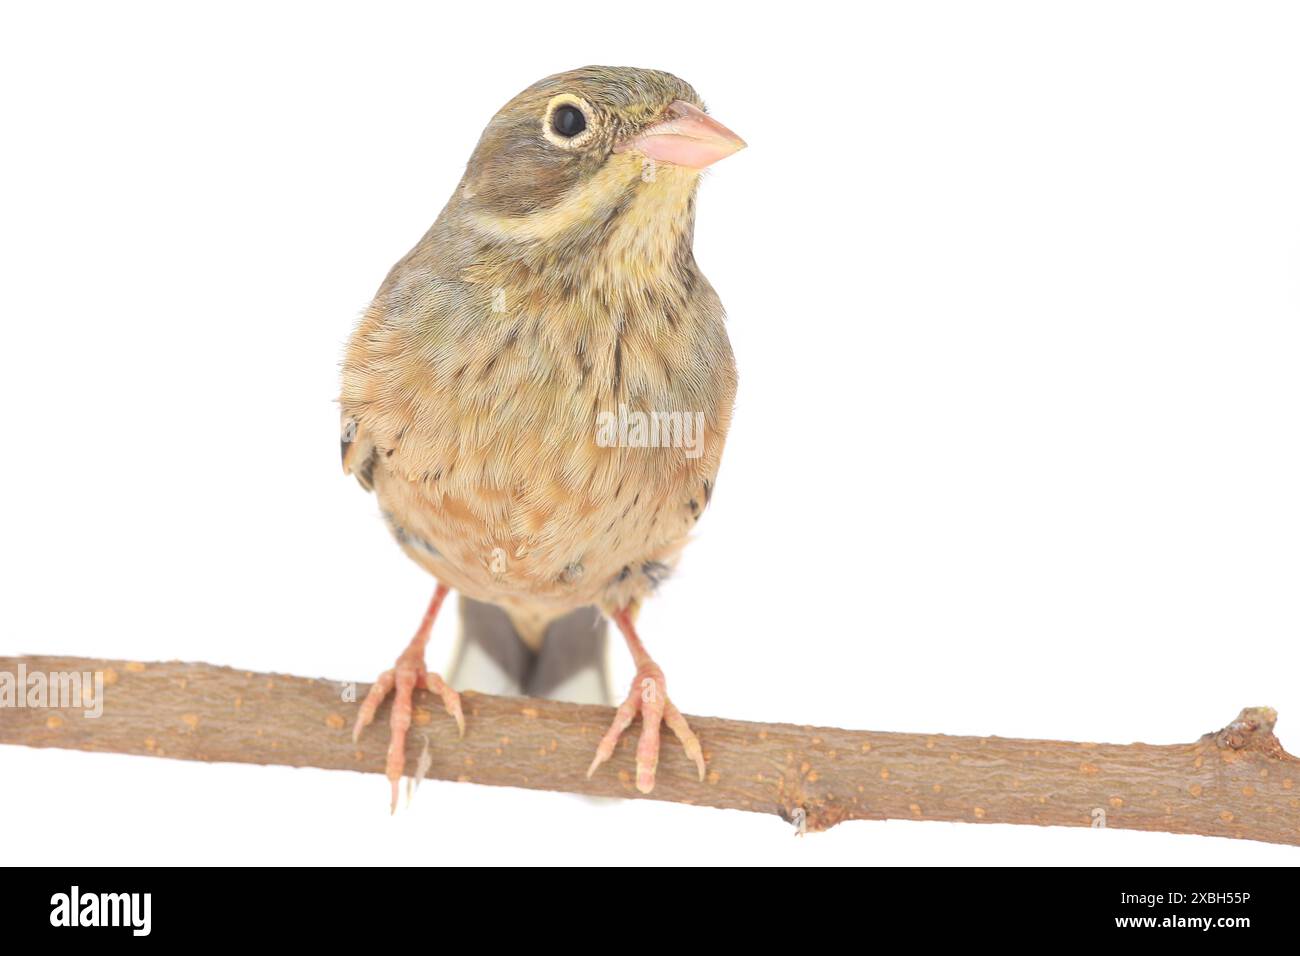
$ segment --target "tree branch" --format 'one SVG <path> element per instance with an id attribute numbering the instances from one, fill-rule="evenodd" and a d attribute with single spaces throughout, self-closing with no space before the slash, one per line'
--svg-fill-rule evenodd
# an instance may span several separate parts
<path id="1" fill-rule="evenodd" d="M 1225 728 L 1184 745 L 1123 745 L 853 731 L 691 716 L 710 767 L 703 784 L 671 736 L 665 740 L 656 788 L 648 799 L 768 813 L 817 831 L 851 819 L 904 819 L 1118 828 L 1209 835 L 1300 845 L 1300 760 L 1286 753 L 1272 731 L 1277 714 L 1268 708 L 1250 708 Z M 207 761 L 221 761 L 383 773 L 388 704 L 355 746 L 349 736 L 357 702 L 367 686 L 251 672 L 203 664 L 129 662 L 57 657 L 0 658 L 0 743 Z M 408 745 L 408 773 L 414 773 L 427 738 L 428 778 L 638 799 L 633 781 L 635 726 L 623 738 L 618 754 L 588 782 L 584 772 L 613 711 L 605 707 L 467 693 L 463 697 L 468 729 L 462 740 L 437 700 L 418 690 L 416 719 Z M 36 706 L 35 688 L 55 674 L 102 674 L 102 716 L 84 715 L 94 696 L 64 698 L 56 708 Z"/>

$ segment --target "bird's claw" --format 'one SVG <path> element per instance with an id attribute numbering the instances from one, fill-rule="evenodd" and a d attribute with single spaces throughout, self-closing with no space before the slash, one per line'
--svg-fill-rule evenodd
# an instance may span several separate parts
<path id="1" fill-rule="evenodd" d="M 601 765 L 610 759 L 623 732 L 629 727 L 638 711 L 642 714 L 642 729 L 636 752 L 636 787 L 643 795 L 653 791 L 660 750 L 660 725 L 665 722 L 681 743 L 687 755 L 696 765 L 700 782 L 705 780 L 706 766 L 700 742 L 681 713 L 668 697 L 663 672 L 651 660 L 639 668 L 628 696 L 618 708 L 614 719 L 600 742 L 587 774 L 589 780 Z"/>
<path id="2" fill-rule="evenodd" d="M 395 667 L 382 673 L 369 690 L 361 706 L 354 724 L 352 736 L 354 742 L 358 741 L 362 732 L 374 719 L 379 707 L 391 691 L 394 695 L 390 718 L 390 739 L 386 757 L 385 774 L 391 785 L 390 812 L 396 812 L 400 782 L 405 766 L 405 740 L 413 719 L 413 695 L 416 687 L 425 688 L 440 697 L 448 714 L 455 720 L 462 739 L 465 732 L 465 722 L 460 697 L 438 674 L 428 671 L 423 659 L 423 647 L 412 644 L 398 659 Z"/>

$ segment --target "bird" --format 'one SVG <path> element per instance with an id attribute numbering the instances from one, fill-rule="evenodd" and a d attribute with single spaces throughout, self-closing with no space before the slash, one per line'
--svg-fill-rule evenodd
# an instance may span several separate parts
<path id="1" fill-rule="evenodd" d="M 638 713 L 643 721 L 636 749 L 636 789 L 647 794 L 654 788 L 663 723 L 672 730 L 703 781 L 706 767 L 701 743 L 667 692 L 666 679 L 636 629 L 638 610 L 675 567 L 693 528 L 711 501 L 735 400 L 738 375 L 719 297 L 699 268 L 693 250 L 697 189 L 703 171 L 747 144 L 710 115 L 692 86 L 668 72 L 642 68 L 589 66 L 542 78 L 506 103 L 485 127 L 448 202 L 424 236 L 389 272 L 345 346 L 339 399 L 343 469 L 377 497 L 383 521 L 401 549 L 435 579 L 435 591 L 412 641 L 366 693 L 352 731 L 356 741 L 392 693 L 385 771 L 395 811 L 417 686 L 433 692 L 465 735 L 460 693 L 424 660 L 431 629 L 447 594 L 459 592 L 463 619 L 481 640 L 495 632 L 535 676 L 539 657 L 559 632 L 592 637 L 599 621 L 613 621 L 630 651 L 637 675 L 595 751 L 588 778 L 607 760 Z M 552 687 L 576 667 L 591 667 L 590 653 L 552 667 Z"/>

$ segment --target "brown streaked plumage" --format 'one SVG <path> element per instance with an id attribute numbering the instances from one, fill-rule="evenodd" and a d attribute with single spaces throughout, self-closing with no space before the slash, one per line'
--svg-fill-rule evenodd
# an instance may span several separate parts
<path id="1" fill-rule="evenodd" d="M 662 674 L 640 647 L 632 624 L 636 609 L 672 566 L 712 492 L 732 409 L 737 378 L 719 299 L 695 263 L 692 248 L 698 170 L 744 144 L 706 114 L 692 87 L 665 72 L 592 66 L 544 79 L 515 97 L 488 124 L 453 196 L 422 240 L 392 269 L 351 339 L 343 366 L 343 467 L 376 494 L 389 528 L 408 555 L 445 586 L 506 609 L 525 638 L 579 607 L 596 604 L 623 629 L 638 665 L 638 679 L 600 753 L 605 757 L 637 708 L 644 712 L 637 785 L 652 787 L 660 715 L 677 731 L 703 771 L 698 743 L 665 695 Z M 631 412 L 700 414 L 704 429 L 696 447 L 602 447 L 597 440 L 598 415 Z M 423 667 L 424 627 L 396 668 L 377 684 L 357 721 L 359 733 L 390 686 L 397 688 L 389 761 L 394 797 L 402 769 L 411 686 L 442 683 Z M 459 713 L 455 692 L 443 687 L 448 710 Z M 640 704 L 645 678 L 658 688 Z"/>

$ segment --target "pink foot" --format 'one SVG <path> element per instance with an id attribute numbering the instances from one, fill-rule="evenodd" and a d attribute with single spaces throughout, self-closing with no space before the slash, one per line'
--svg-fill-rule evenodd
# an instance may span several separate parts
<path id="1" fill-rule="evenodd" d="M 353 730 L 353 741 L 358 740 L 365 727 L 372 723 L 379 707 L 391 691 L 394 696 L 390 719 L 390 739 L 386 761 L 386 775 L 391 785 L 391 799 L 390 812 L 395 812 L 398 800 L 399 786 L 405 764 L 405 741 L 413 716 L 413 692 L 418 687 L 424 688 L 441 697 L 446 711 L 455 719 L 462 737 L 465 731 L 465 723 L 459 695 L 438 674 L 428 671 L 423 657 L 433 622 L 448 589 L 440 583 L 419 630 L 406 649 L 397 659 L 395 667 L 384 672 L 370 688 L 360 708 Z"/>
<path id="2" fill-rule="evenodd" d="M 681 743 L 687 755 L 696 765 L 700 781 L 704 781 L 706 768 L 700 742 L 681 713 L 668 697 L 663 672 L 644 651 L 626 610 L 613 617 L 625 636 L 638 667 L 629 695 L 619 707 L 611 725 L 601 740 L 587 774 L 590 779 L 597 769 L 612 756 L 622 734 L 630 725 L 638 710 L 642 716 L 642 729 L 636 750 L 637 790 L 647 794 L 653 790 L 660 749 L 660 724 L 666 723 Z"/>

